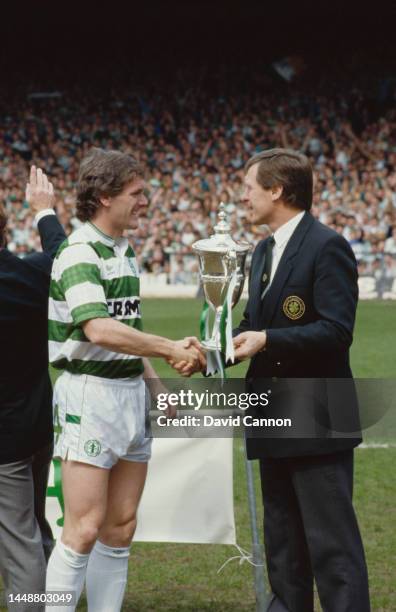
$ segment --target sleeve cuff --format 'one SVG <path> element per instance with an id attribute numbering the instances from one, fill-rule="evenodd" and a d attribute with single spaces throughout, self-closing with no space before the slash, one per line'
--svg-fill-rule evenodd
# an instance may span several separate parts
<path id="1" fill-rule="evenodd" d="M 39 221 L 44 217 L 50 215 L 54 215 L 56 214 L 54 210 L 52 208 L 48 208 L 38 212 L 35 217 L 34 222 L 35 226 L 37 227 Z"/>

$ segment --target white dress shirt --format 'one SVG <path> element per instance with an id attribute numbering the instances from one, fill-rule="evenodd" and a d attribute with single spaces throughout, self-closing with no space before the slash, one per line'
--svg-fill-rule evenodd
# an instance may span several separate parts
<path id="1" fill-rule="evenodd" d="M 275 242 L 272 253 L 272 261 L 270 281 L 265 291 L 264 295 L 268 290 L 273 280 L 281 258 L 292 235 L 305 214 L 305 211 L 301 211 L 287 222 L 278 228 L 273 235 Z"/>

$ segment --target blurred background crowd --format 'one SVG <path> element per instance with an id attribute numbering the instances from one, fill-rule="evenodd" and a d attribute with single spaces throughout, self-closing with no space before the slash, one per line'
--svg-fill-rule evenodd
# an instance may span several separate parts
<path id="1" fill-rule="evenodd" d="M 188 67 L 180 68 L 172 74 L 132 73 L 118 77 L 109 71 L 108 88 L 95 87 L 95 74 L 87 87 L 69 85 L 59 90 L 16 89 L 14 105 L 2 106 L 0 118 L 0 197 L 8 213 L 8 249 L 22 257 L 40 246 L 24 195 L 28 166 L 33 163 L 43 168 L 55 185 L 58 214 L 68 233 L 80 224 L 75 215 L 75 187 L 80 160 L 91 146 L 117 149 L 134 154 L 145 166 L 150 205 L 148 214 L 131 238 L 143 271 L 156 274 L 167 273 L 168 283 L 190 282 L 198 266 L 190 250 L 193 242 L 211 234 L 220 201 L 225 202 L 234 237 L 254 244 L 267 234 L 267 228 L 249 226 L 240 200 L 245 163 L 250 156 L 263 149 L 278 146 L 291 147 L 305 152 L 312 162 L 315 176 L 314 215 L 341 234 L 350 242 L 359 264 L 360 274 L 374 276 L 384 291 L 391 287 L 396 273 L 396 81 L 366 74 L 352 86 L 349 77 L 354 68 L 327 70 L 324 82 L 309 73 L 293 71 L 293 80 L 282 78 L 274 68 L 253 72 L 246 67 L 232 68 L 223 65 L 211 70 L 203 66 L 192 75 Z"/>

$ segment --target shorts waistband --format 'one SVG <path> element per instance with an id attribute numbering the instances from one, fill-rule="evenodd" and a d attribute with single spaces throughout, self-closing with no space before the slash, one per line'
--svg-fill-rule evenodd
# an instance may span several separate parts
<path id="1" fill-rule="evenodd" d="M 135 377 L 131 378 L 118 378 L 120 379 L 112 378 L 106 378 L 84 374 L 73 374 L 67 371 L 65 371 L 60 375 L 67 380 L 82 381 L 86 380 L 96 384 L 121 387 L 129 387 L 140 384 L 143 379 L 143 375 L 139 375 Z"/>

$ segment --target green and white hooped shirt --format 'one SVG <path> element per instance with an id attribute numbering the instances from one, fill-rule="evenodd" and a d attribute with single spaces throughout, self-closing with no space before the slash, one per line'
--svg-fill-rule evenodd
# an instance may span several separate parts
<path id="1" fill-rule="evenodd" d="M 71 234 L 61 246 L 54 261 L 51 278 L 49 304 L 49 359 L 52 366 L 58 369 L 64 369 L 74 374 L 87 374 L 112 379 L 135 377 L 143 372 L 143 363 L 140 357 L 112 352 L 89 341 L 82 330 L 81 323 L 90 319 L 111 317 L 131 327 L 142 330 L 139 290 L 139 273 L 135 255 L 126 238 L 113 239 L 103 233 L 91 223 L 87 222 Z"/>

